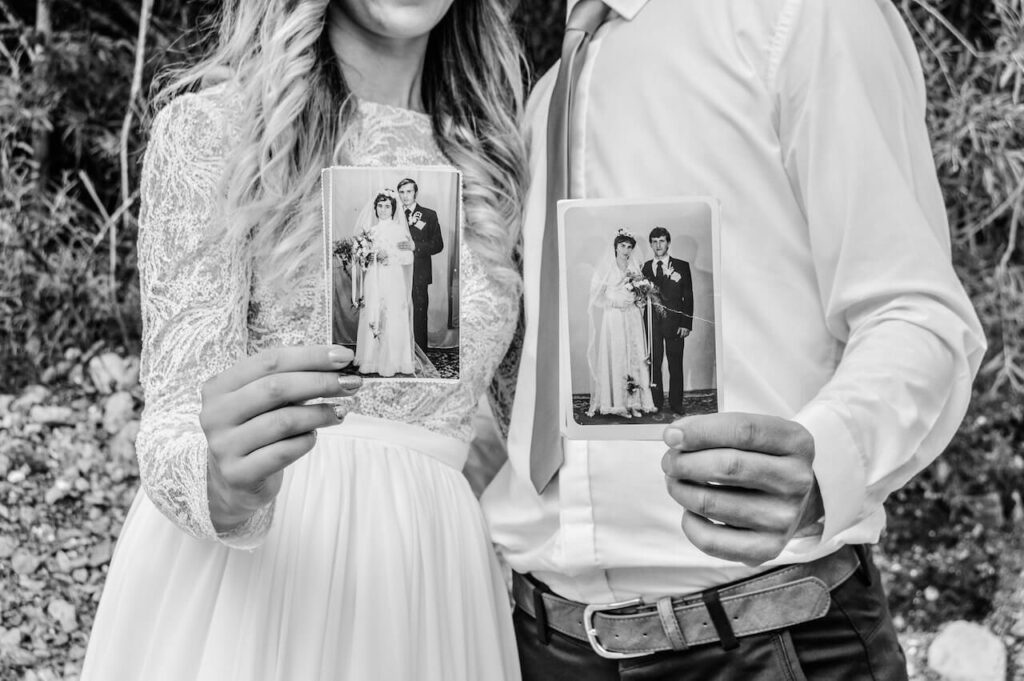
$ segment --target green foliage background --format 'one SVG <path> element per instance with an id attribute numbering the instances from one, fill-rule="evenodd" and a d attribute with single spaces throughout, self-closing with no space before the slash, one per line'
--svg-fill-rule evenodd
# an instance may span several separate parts
<path id="1" fill-rule="evenodd" d="M 955 263 L 982 317 L 991 344 L 968 418 L 945 457 L 899 493 L 890 505 L 891 524 L 885 547 L 905 565 L 893 594 L 896 609 L 919 621 L 955 615 L 982 617 L 991 610 L 999 553 L 1005 549 L 1024 486 L 1024 261 L 1020 224 L 1024 211 L 1024 39 L 1023 0 L 895 0 L 916 38 L 929 82 L 929 126 L 951 224 Z M 119 158 L 121 125 L 129 106 L 136 112 L 128 143 L 129 194 L 134 195 L 150 112 L 144 97 L 129 102 L 140 3 L 127 0 L 0 0 L 0 393 L 12 392 L 36 380 L 69 349 L 99 344 L 136 352 L 139 338 L 138 293 L 134 248 L 136 203 L 122 201 Z M 193 56 L 203 48 L 200 37 L 220 4 L 214 0 L 162 0 L 156 4 L 147 40 L 142 93 L 149 93 L 153 76 L 168 64 Z M 522 0 L 515 14 L 537 76 L 556 56 L 565 4 L 553 0 Z M 36 30 L 36 9 L 42 3 L 53 8 L 52 31 Z M 929 584 L 945 589 L 951 596 L 936 604 L 921 596 Z M 971 568 L 955 575 L 957 564 Z"/>

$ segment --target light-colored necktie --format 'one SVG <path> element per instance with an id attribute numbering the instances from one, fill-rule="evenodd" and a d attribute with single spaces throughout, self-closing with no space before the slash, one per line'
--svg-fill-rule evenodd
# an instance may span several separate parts
<path id="1" fill-rule="evenodd" d="M 570 169 L 570 123 L 573 118 L 573 105 L 575 85 L 581 71 L 587 46 L 594 33 L 607 16 L 609 9 L 601 0 L 581 0 L 573 7 L 568 20 L 561 55 L 561 61 L 549 108 L 547 139 L 548 179 L 545 229 L 542 242 L 536 377 L 536 398 L 530 456 L 530 478 L 538 493 L 542 492 L 558 471 L 564 456 L 561 432 L 561 414 L 559 388 L 559 296 L 557 218 L 557 201 L 568 197 L 571 186 Z"/>

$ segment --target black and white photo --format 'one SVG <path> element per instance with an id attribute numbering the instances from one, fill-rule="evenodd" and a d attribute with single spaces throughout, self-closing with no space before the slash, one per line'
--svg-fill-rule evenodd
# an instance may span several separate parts
<path id="1" fill-rule="evenodd" d="M 328 259 L 332 342 L 352 348 L 356 355 L 350 370 L 368 378 L 447 380 L 459 377 L 459 276 L 460 174 L 450 169 L 409 167 L 381 168 L 332 167 L 323 172 L 325 241 Z"/>
<path id="2" fill-rule="evenodd" d="M 563 305 L 563 349 L 568 351 L 563 393 L 567 435 L 601 440 L 621 437 L 661 439 L 664 427 L 683 416 L 718 412 L 718 345 L 721 341 L 716 311 L 715 280 L 717 207 L 713 200 L 697 198 L 641 201 L 576 200 L 560 204 L 561 264 Z"/>

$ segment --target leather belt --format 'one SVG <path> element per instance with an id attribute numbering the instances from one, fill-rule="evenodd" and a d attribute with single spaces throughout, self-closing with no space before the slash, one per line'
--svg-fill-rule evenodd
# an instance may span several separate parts
<path id="1" fill-rule="evenodd" d="M 515 573 L 513 577 L 513 595 L 516 605 L 536 620 L 545 637 L 547 626 L 565 635 L 589 643 L 597 654 L 610 659 L 632 658 L 663 651 L 684 650 L 692 646 L 718 642 L 728 649 L 738 646 L 737 638 L 784 628 L 822 617 L 830 608 L 830 591 L 848 579 L 862 562 L 858 555 L 860 548 L 846 546 L 832 554 L 809 563 L 781 567 L 740 581 L 681 597 L 666 596 L 651 602 L 640 599 L 608 604 L 584 604 L 559 597 L 532 578 Z"/>

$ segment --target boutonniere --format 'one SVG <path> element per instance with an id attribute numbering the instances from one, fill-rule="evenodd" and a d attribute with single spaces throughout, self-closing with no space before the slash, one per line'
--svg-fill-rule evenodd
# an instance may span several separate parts
<path id="1" fill-rule="evenodd" d="M 412 223 L 419 225 L 423 222 L 422 219 L 422 214 L 420 211 L 416 211 L 411 218 Z"/>

